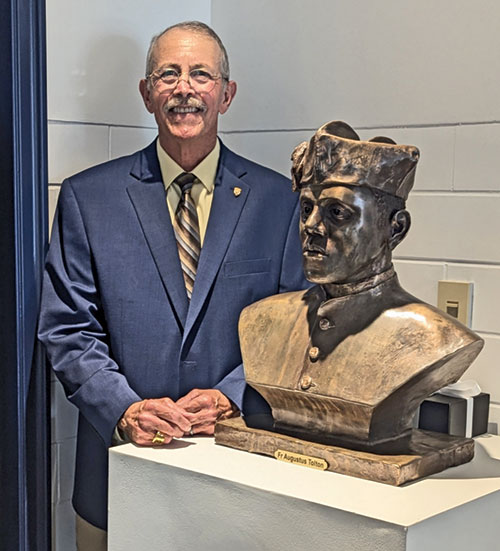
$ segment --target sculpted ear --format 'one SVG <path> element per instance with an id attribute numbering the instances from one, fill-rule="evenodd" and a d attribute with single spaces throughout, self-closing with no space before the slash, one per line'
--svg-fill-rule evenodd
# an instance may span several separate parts
<path id="1" fill-rule="evenodd" d="M 292 191 L 300 191 L 300 181 L 302 177 L 304 161 L 305 154 L 309 143 L 304 141 L 294 148 L 291 156 L 292 164 L 291 172 L 292 178 Z"/>
<path id="2" fill-rule="evenodd" d="M 409 212 L 406 210 L 399 210 L 393 214 L 390 224 L 390 231 L 389 246 L 392 251 L 406 236 L 411 224 L 411 218 Z"/>

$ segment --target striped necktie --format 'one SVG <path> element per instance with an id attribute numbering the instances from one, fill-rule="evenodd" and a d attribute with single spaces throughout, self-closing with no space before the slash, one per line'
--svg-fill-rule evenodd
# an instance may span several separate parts
<path id="1" fill-rule="evenodd" d="M 188 298 L 190 299 L 192 294 L 200 253 L 201 247 L 198 218 L 195 204 L 191 195 L 191 189 L 194 183 L 198 179 L 191 173 L 182 173 L 173 182 L 178 184 L 181 190 L 181 197 L 175 214 L 174 225 L 174 230 L 177 242 L 180 260 Z"/>

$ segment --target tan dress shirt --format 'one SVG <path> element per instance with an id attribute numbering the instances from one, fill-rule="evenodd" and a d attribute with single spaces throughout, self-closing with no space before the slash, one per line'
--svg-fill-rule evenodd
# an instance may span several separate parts
<path id="1" fill-rule="evenodd" d="M 199 181 L 193 185 L 191 193 L 197 210 L 199 225 L 201 245 L 203 245 L 213 197 L 214 185 L 220 152 L 220 144 L 218 139 L 214 148 L 191 172 L 196 176 Z M 157 139 L 157 151 L 162 177 L 166 191 L 166 198 L 169 211 L 172 221 L 173 221 L 178 204 L 180 200 L 180 187 L 173 182 L 181 173 L 185 172 L 163 149 Z"/>

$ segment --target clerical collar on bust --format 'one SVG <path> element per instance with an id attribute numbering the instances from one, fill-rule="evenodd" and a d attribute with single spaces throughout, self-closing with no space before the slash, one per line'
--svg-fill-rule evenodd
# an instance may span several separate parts
<path id="1" fill-rule="evenodd" d="M 371 289 L 390 279 L 395 276 L 395 271 L 392 265 L 389 269 L 384 272 L 358 282 L 339 284 L 328 284 L 329 293 L 328 294 L 323 286 L 321 287 L 325 295 L 325 299 L 326 301 L 346 296 L 360 293 Z"/>

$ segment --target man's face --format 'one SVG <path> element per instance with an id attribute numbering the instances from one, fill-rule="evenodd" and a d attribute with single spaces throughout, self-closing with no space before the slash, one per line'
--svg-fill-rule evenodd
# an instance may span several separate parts
<path id="1" fill-rule="evenodd" d="M 226 112 L 236 91 L 236 85 L 232 80 L 228 83 L 221 79 L 217 79 L 212 91 L 199 93 L 195 92 L 187 81 L 188 74 L 195 69 L 202 69 L 213 75 L 220 75 L 220 67 L 221 53 L 218 45 L 211 37 L 184 29 L 172 29 L 159 39 L 154 50 L 154 72 L 168 68 L 174 69 L 182 76 L 174 90 L 165 91 L 159 82 L 154 86 L 143 79 L 140 84 L 140 90 L 148 111 L 154 114 L 159 130 L 160 140 L 186 140 L 197 139 L 214 142 L 217 132 L 218 115 Z"/>
<path id="2" fill-rule="evenodd" d="M 375 197 L 369 189 L 361 186 L 348 187 L 339 185 L 328 187 L 313 185 L 302 190 L 300 198 L 301 208 L 300 234 L 302 243 L 304 272 L 309 281 L 319 284 L 356 282 L 381 272 L 389 267 L 391 255 L 388 243 L 390 236 L 390 227 L 389 220 L 382 229 L 378 224 L 379 213 Z"/>

